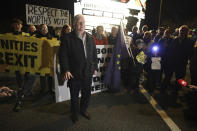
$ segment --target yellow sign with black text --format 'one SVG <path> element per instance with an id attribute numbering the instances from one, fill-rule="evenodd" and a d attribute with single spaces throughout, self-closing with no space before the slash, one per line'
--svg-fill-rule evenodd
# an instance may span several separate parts
<path id="1" fill-rule="evenodd" d="M 53 75 L 53 57 L 56 52 L 56 50 L 54 50 L 54 47 L 58 47 L 59 46 L 59 42 L 57 39 L 53 39 L 49 40 L 50 39 L 44 38 L 28 37 L 20 35 L 14 35 L 10 33 L 6 33 L 8 34 L 0 34 L 0 72 L 7 70 L 11 73 L 13 73 L 16 71 L 20 71 L 23 75 L 25 72 L 29 72 L 31 74 L 39 74 L 43 76 L 44 75 L 48 74 Z"/>

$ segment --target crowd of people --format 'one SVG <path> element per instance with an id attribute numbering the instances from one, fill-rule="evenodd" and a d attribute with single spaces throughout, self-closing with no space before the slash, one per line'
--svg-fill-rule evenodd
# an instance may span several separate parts
<path id="1" fill-rule="evenodd" d="M 137 33 L 137 27 L 134 26 L 131 35 L 133 42 L 134 47 L 138 44 L 135 42 L 139 39 L 140 39 L 144 41 L 144 51 L 147 57 L 147 62 L 143 65 L 144 70 L 147 74 L 148 83 L 151 87 L 162 88 L 170 87 L 170 84 L 173 73 L 175 73 L 176 79 L 177 80 L 181 78 L 185 79 L 186 73 L 186 67 L 189 62 L 191 80 L 191 84 L 196 85 L 197 85 L 197 81 L 196 76 L 197 73 L 196 68 L 197 68 L 196 59 L 196 34 L 197 33 L 195 29 L 191 33 L 189 28 L 187 25 L 183 25 L 179 27 L 178 31 L 178 35 L 175 31 L 174 33 L 170 28 L 159 27 L 156 34 L 151 33 L 155 31 L 149 31 L 147 27 L 149 27 L 146 25 L 142 27 L 142 32 L 141 34 Z M 154 66 L 157 63 L 157 64 L 159 68 L 155 68 L 154 70 Z M 156 60 L 160 61 L 156 63 Z M 190 36 L 189 33 L 190 33 L 192 34 Z"/>
<path id="2" fill-rule="evenodd" d="M 23 21 L 19 19 L 15 18 L 14 18 L 12 22 L 12 31 L 11 33 L 15 35 L 21 35 L 26 37 L 30 37 L 30 36 L 38 38 L 45 37 L 48 39 L 52 39 L 53 36 L 59 40 L 62 39 L 65 34 L 71 32 L 71 26 L 67 24 L 63 26 L 59 33 L 54 30 L 49 30 L 47 25 L 46 24 L 36 25 L 38 26 L 32 25 L 28 25 L 26 31 L 23 31 Z M 17 98 L 16 103 L 13 109 L 13 111 L 19 111 L 21 108 L 22 103 L 24 96 L 30 93 L 32 89 L 32 85 L 33 85 L 35 81 L 37 76 L 32 74 L 26 73 L 23 76 L 20 71 L 16 71 L 15 74 L 18 87 L 17 93 L 15 94 L 16 98 Z M 40 94 L 44 94 L 46 91 L 48 85 L 48 93 L 53 95 L 54 93 L 53 85 L 54 81 L 52 76 L 48 75 L 44 76 L 40 76 Z M 2 96 L 6 94 L 6 90 L 3 90 L 1 94 Z M 9 95 L 10 94 L 6 95 L 9 96 Z"/>
<path id="3" fill-rule="evenodd" d="M 156 30 L 149 30 L 148 26 L 144 25 L 140 31 L 137 26 L 133 26 L 132 33 L 127 35 L 132 39 L 129 46 L 129 53 L 132 54 L 130 58 L 122 60 L 122 80 L 126 88 L 130 91 L 133 89 L 138 92 L 138 87 L 141 79 L 145 76 L 147 80 L 147 85 L 149 89 L 160 88 L 166 88 L 171 87 L 171 80 L 173 73 L 175 73 L 176 81 L 179 79 L 184 79 L 186 75 L 186 68 L 189 62 L 191 81 L 190 88 L 196 88 L 197 82 L 196 75 L 197 77 L 197 29 L 191 30 L 187 25 L 183 25 L 178 28 L 178 33 L 169 28 L 160 27 Z M 59 50 L 59 60 L 61 69 L 61 73 L 63 73 L 63 79 L 68 81 L 68 86 L 70 87 L 72 120 L 74 122 L 78 121 L 78 113 L 90 120 L 90 116 L 87 110 L 90 101 L 91 89 L 92 75 L 97 73 L 98 68 L 97 63 L 96 45 L 115 45 L 117 40 L 118 28 L 117 26 L 112 27 L 111 32 L 107 35 L 102 25 L 97 26 L 95 30 L 90 34 L 85 31 L 85 19 L 83 15 L 77 15 L 74 20 L 73 29 L 67 24 L 63 26 L 59 32 L 55 32 L 54 27 L 51 31 L 45 23 L 37 26 L 33 25 L 29 25 L 26 32 L 22 32 L 23 22 L 18 19 L 14 19 L 12 25 L 13 29 L 12 33 L 16 35 L 33 36 L 38 38 L 45 37 L 48 39 L 55 37 L 61 42 Z M 18 112 L 21 108 L 22 100 L 26 92 L 30 90 L 35 80 L 36 76 L 31 74 L 25 73 L 23 76 L 20 72 L 15 73 L 19 90 L 17 92 L 17 100 L 13 110 Z M 52 94 L 54 93 L 53 88 L 53 76 L 40 76 L 40 81 L 41 93 L 43 93 L 48 86 L 48 91 Z M 5 95 L 5 89 L 10 92 L 7 88 L 2 88 L 1 94 Z M 78 101 L 80 89 L 81 91 L 81 102 Z M 139 57 L 144 56 L 142 61 Z"/>

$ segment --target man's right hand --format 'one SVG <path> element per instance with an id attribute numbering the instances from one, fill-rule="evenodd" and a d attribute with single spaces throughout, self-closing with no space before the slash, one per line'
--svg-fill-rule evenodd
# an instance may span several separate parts
<path id="1" fill-rule="evenodd" d="M 68 71 L 68 73 L 67 71 L 64 75 L 64 80 L 68 80 L 72 78 L 74 78 L 72 74 Z"/>

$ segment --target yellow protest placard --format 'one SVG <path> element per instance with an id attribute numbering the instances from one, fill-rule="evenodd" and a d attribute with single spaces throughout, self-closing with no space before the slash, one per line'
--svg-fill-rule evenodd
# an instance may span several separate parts
<path id="1" fill-rule="evenodd" d="M 20 71 L 23 75 L 25 72 L 29 72 L 31 74 L 39 74 L 43 76 L 43 75 L 48 74 L 52 75 L 53 73 L 53 57 L 55 52 L 54 51 L 53 47 L 58 46 L 59 46 L 59 41 L 56 39 L 49 40 L 45 38 L 27 37 L 20 35 L 14 35 L 10 33 L 6 33 L 8 34 L 0 34 L 0 68 L 2 67 L 11 73 L 13 73 L 16 71 Z"/>

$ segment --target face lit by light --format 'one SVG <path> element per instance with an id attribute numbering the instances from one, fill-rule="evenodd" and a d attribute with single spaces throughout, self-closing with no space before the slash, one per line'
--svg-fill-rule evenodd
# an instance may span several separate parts
<path id="1" fill-rule="evenodd" d="M 182 27 L 180 27 L 179 32 L 179 36 L 183 38 L 185 38 L 188 34 L 188 28 L 184 26 Z"/>
<path id="2" fill-rule="evenodd" d="M 48 33 L 48 28 L 46 24 L 45 24 L 44 25 L 43 24 L 41 28 L 41 32 L 44 36 L 45 35 Z"/>
<path id="3" fill-rule="evenodd" d="M 138 49 L 142 49 L 144 44 L 142 43 L 138 44 L 137 47 Z"/>
<path id="4" fill-rule="evenodd" d="M 71 26 L 67 27 L 65 31 L 66 33 L 70 33 L 71 31 L 71 27 L 69 27 Z"/>
<path id="5" fill-rule="evenodd" d="M 20 32 L 22 29 L 22 24 L 18 23 L 14 23 L 13 25 L 14 31 L 16 31 Z"/>
<path id="6" fill-rule="evenodd" d="M 85 32 L 85 20 L 84 16 L 80 16 L 77 21 L 75 27 L 76 31 L 80 34 Z"/>
<path id="7" fill-rule="evenodd" d="M 36 27 L 33 25 L 29 26 L 29 30 L 28 28 L 29 32 L 35 32 L 36 31 Z"/>
<path id="8" fill-rule="evenodd" d="M 113 37 L 116 37 L 118 32 L 118 28 L 114 27 L 112 27 L 111 33 Z"/>
<path id="9" fill-rule="evenodd" d="M 98 26 L 97 29 L 97 33 L 101 35 L 104 34 L 104 30 L 103 26 Z"/>

